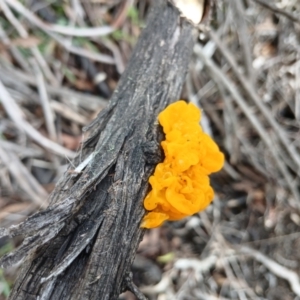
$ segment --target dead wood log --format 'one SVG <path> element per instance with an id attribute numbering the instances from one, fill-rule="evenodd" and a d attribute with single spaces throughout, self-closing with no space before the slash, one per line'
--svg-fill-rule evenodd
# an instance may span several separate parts
<path id="1" fill-rule="evenodd" d="M 130 289 L 143 299 L 132 283 L 130 277 L 130 268 L 143 233 L 140 224 L 144 214 L 143 201 L 148 189 L 148 179 L 156 164 L 163 159 L 159 144 L 162 138 L 162 134 L 156 120 L 158 113 L 170 103 L 178 99 L 185 79 L 194 42 L 193 25 L 184 19 L 173 5 L 166 1 L 158 1 L 149 16 L 147 25 L 140 37 L 128 66 L 121 79 L 108 105 L 87 129 L 89 136 L 84 143 L 82 150 L 73 163 L 77 169 L 70 168 L 59 182 L 50 198 L 49 208 L 32 216 L 21 224 L 8 229 L 0 229 L 0 236 L 9 236 L 24 235 L 25 239 L 22 245 L 14 252 L 1 259 L 3 267 L 23 261 L 21 270 L 9 299 L 116 299 L 123 290 Z"/>

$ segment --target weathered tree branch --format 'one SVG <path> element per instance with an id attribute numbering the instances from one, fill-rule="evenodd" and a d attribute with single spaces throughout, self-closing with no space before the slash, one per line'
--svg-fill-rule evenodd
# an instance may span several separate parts
<path id="1" fill-rule="evenodd" d="M 144 214 L 143 201 L 148 189 L 148 179 L 155 166 L 162 158 L 159 145 L 162 135 L 156 120 L 158 113 L 170 103 L 178 99 L 183 85 L 194 43 L 193 26 L 183 18 L 172 4 L 162 1 L 158 3 L 149 16 L 147 26 L 141 35 L 129 64 L 112 97 L 109 104 L 86 130 L 91 134 L 82 147 L 82 152 L 75 158 L 73 165 L 78 166 L 75 170 L 69 169 L 57 185 L 50 199 L 50 206 L 45 210 L 34 215 L 23 223 L 12 228 L 0 231 L 0 237 L 6 235 L 25 235 L 25 240 L 21 247 L 1 260 L 2 265 L 6 266 L 23 261 L 20 273 L 9 299 L 116 299 L 122 291 L 129 289 L 135 292 L 136 288 L 130 281 L 130 268 L 143 233 L 140 224 Z"/>

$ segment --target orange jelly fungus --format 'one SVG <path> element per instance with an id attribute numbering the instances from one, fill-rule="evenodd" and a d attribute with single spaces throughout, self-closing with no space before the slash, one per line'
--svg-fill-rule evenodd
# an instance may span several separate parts
<path id="1" fill-rule="evenodd" d="M 143 219 L 141 227 L 148 228 L 152 228 L 160 226 L 166 220 L 172 221 L 181 219 L 194 214 L 206 208 L 213 201 L 214 194 L 208 175 L 221 169 L 224 163 L 224 156 L 210 136 L 203 132 L 199 123 L 201 116 L 200 110 L 192 104 L 181 100 L 170 105 L 163 111 L 159 114 L 158 119 L 163 128 L 166 138 L 161 144 L 165 154 L 165 158 L 163 162 L 158 164 L 155 169 L 154 175 L 150 177 L 149 182 L 152 188 L 144 200 L 144 208 L 149 211 Z"/>

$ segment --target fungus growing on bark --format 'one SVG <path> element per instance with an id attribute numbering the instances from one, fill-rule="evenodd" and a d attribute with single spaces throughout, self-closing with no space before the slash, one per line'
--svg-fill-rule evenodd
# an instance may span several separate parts
<path id="1" fill-rule="evenodd" d="M 156 166 L 154 174 L 149 178 L 149 182 L 152 188 L 144 200 L 144 208 L 149 211 L 144 218 L 141 226 L 145 228 L 152 228 L 160 226 L 166 220 L 172 221 L 181 219 L 194 214 L 206 208 L 213 201 L 214 194 L 208 175 L 221 169 L 224 163 L 224 156 L 210 136 L 204 133 L 199 123 L 201 116 L 200 110 L 193 104 L 180 100 L 170 105 L 158 115 L 158 119 L 163 129 L 166 138 L 161 144 L 164 151 L 165 157 L 164 161 Z"/>

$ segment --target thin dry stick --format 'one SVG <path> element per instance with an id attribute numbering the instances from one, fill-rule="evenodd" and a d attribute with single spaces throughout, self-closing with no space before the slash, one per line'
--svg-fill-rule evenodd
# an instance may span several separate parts
<path id="1" fill-rule="evenodd" d="M 6 152 L 0 145 L 0 156 L 2 163 L 6 166 L 13 177 L 14 177 L 21 188 L 27 194 L 29 199 L 31 199 L 35 203 L 42 207 L 46 207 L 48 197 L 47 193 L 21 162 L 17 156 L 12 152 Z"/>
<path id="2" fill-rule="evenodd" d="M 211 255 L 201 260 L 197 259 L 187 258 L 182 258 L 177 260 L 174 265 L 174 268 L 183 271 L 190 269 L 194 269 L 198 274 L 198 275 L 202 276 L 202 274 L 207 272 L 212 268 L 214 267 L 218 259 L 217 255 L 209 254 Z"/>
<path id="3" fill-rule="evenodd" d="M 160 282 L 153 286 L 149 286 L 141 287 L 140 291 L 141 290 L 144 293 L 149 295 L 153 295 L 161 293 L 163 293 L 167 290 L 171 288 L 170 287 L 172 284 L 170 274 L 165 274 L 160 281 Z"/>
<path id="4" fill-rule="evenodd" d="M 232 68 L 237 78 L 240 82 L 245 90 L 260 110 L 273 128 L 275 133 L 278 137 L 287 150 L 293 160 L 297 165 L 300 169 L 300 157 L 294 145 L 290 142 L 285 133 L 280 126 L 273 117 L 272 114 L 257 94 L 253 88 L 253 87 L 241 73 L 240 74 L 239 68 L 235 60 L 230 52 L 224 44 L 212 30 L 209 35 L 216 44 Z"/>
<path id="5" fill-rule="evenodd" d="M 296 79 L 295 96 L 295 115 L 297 120 L 300 121 L 300 50 L 298 50 L 297 55 L 297 61 L 295 64 L 295 69 L 296 67 L 295 74 Z"/>
<path id="6" fill-rule="evenodd" d="M 105 36 L 115 31 L 114 27 L 109 26 L 105 26 L 90 28 L 83 28 L 69 27 L 57 25 L 47 25 L 49 31 L 51 31 L 62 34 L 71 36 L 82 37 L 94 37 Z"/>
<path id="7" fill-rule="evenodd" d="M 232 299 L 222 297 L 220 296 L 216 296 L 208 294 L 203 292 L 199 289 L 195 289 L 194 293 L 197 298 L 197 299 L 214 300 L 230 300 Z"/>
<path id="8" fill-rule="evenodd" d="M 39 94 L 45 118 L 45 121 L 48 132 L 51 140 L 56 141 L 57 141 L 57 136 L 54 121 L 54 114 L 50 105 L 48 94 L 46 89 L 43 75 L 37 63 L 33 60 L 32 59 L 32 63 L 34 71 L 36 75 L 36 80 Z"/>
<path id="9" fill-rule="evenodd" d="M 264 1 L 260 0 L 253 0 L 253 1 L 270 10 L 274 12 L 282 15 L 288 18 L 294 22 L 300 23 L 300 17 L 286 11 L 277 7 L 274 5 Z"/>
<path id="10" fill-rule="evenodd" d="M 70 158 L 74 158 L 75 154 L 73 151 L 69 150 L 54 142 L 46 138 L 42 135 L 31 125 L 25 120 L 22 112 L 15 101 L 10 95 L 1 81 L 0 82 L 0 96 L 1 102 L 4 108 L 8 115 L 15 123 L 19 130 L 24 131 L 34 140 L 39 144 L 52 152 L 53 152 L 64 157 L 66 156 Z"/>
<path id="11" fill-rule="evenodd" d="M 242 246 L 237 249 L 241 253 L 246 254 L 252 257 L 261 263 L 277 276 L 284 279 L 288 281 L 290 285 L 293 292 L 299 297 L 300 297 L 300 279 L 297 273 L 286 268 L 276 262 L 260 252 L 253 249 L 245 246 Z"/>
<path id="12" fill-rule="evenodd" d="M 15 0 L 1 0 L 6 2 L 6 3 L 36 26 L 50 36 L 55 40 L 67 50 L 72 53 L 87 57 L 93 60 L 108 64 L 114 64 L 115 60 L 111 56 L 97 53 L 89 51 L 85 49 L 79 48 L 73 46 L 67 41 L 63 38 L 53 32 L 50 31 L 48 26 L 43 22 L 39 18 L 26 8 L 19 2 Z"/>
<path id="13" fill-rule="evenodd" d="M 272 141 L 260 121 L 256 118 L 251 109 L 246 102 L 242 97 L 234 86 L 220 69 L 216 66 L 214 62 L 203 53 L 202 49 L 199 45 L 195 45 L 194 51 L 199 57 L 208 69 L 212 74 L 212 78 L 221 82 L 225 87 L 232 95 L 233 98 L 240 107 L 260 136 L 268 148 L 279 168 L 286 181 L 287 184 L 296 200 L 296 204 L 300 209 L 300 196 L 293 179 L 282 160 L 280 156 L 277 152 L 273 145 Z"/>

